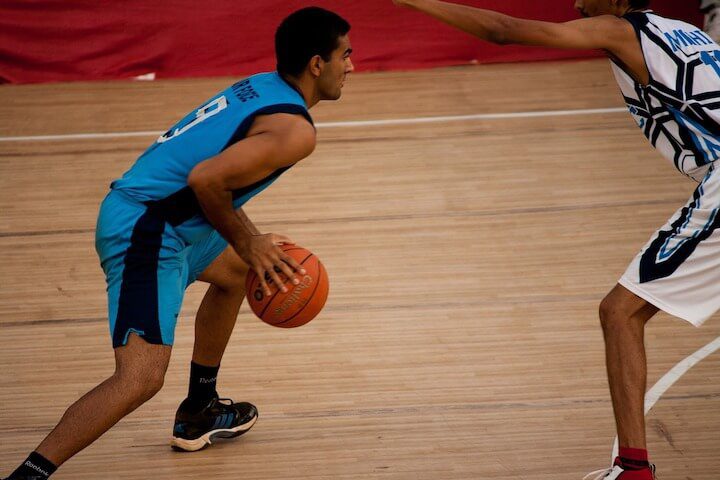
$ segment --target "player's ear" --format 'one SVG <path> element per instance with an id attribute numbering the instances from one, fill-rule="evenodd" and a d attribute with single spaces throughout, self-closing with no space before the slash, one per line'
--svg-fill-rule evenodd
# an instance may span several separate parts
<path id="1" fill-rule="evenodd" d="M 316 78 L 320 76 L 323 62 L 323 58 L 319 55 L 315 55 L 310 59 L 309 64 L 309 70 L 312 76 Z"/>

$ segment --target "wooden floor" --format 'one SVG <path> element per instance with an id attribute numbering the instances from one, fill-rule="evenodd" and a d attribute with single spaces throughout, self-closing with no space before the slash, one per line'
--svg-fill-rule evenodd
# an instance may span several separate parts
<path id="1" fill-rule="evenodd" d="M 177 454 L 168 448 L 174 410 L 185 394 L 192 343 L 193 318 L 205 287 L 199 283 L 190 288 L 177 329 L 176 345 L 163 392 L 57 471 L 56 480 L 115 479 L 415 479 L 573 480 L 608 464 L 614 433 L 596 306 L 647 238 L 683 203 L 695 187 L 651 149 L 626 112 L 373 126 L 321 126 L 328 122 L 535 111 L 623 107 L 605 61 L 467 67 L 407 73 L 357 74 L 350 78 L 340 102 L 320 105 L 311 112 L 320 125 L 318 150 L 251 203 L 246 210 L 262 230 L 287 234 L 319 255 L 329 271 L 332 292 L 323 314 L 306 327 L 288 331 L 263 325 L 244 306 L 220 374 L 220 394 L 257 403 L 262 416 L 250 434 L 195 454 Z M 0 474 L 6 474 L 33 449 L 75 399 L 111 373 L 114 363 L 107 327 L 104 282 L 93 247 L 96 212 L 110 181 L 123 173 L 155 137 L 149 136 L 0 142 Z M 233 79 L 121 82 L 0 87 L 0 136 L 149 131 L 158 133 Z M 663 396 L 648 416 L 649 450 L 663 480 L 718 480 L 720 473 L 720 353 L 714 353 L 687 373 Z M 720 336 L 718 316 L 699 329 L 662 313 L 648 327 L 649 386 L 694 351 Z"/>

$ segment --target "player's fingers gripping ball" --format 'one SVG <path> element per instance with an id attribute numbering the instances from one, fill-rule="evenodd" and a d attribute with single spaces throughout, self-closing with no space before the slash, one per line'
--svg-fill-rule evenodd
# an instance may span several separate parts
<path id="1" fill-rule="evenodd" d="M 293 285 L 284 273 L 277 272 L 288 291 L 284 294 L 267 275 L 266 280 L 272 293 L 268 297 L 263 291 L 257 275 L 253 270 L 249 271 L 246 278 L 246 291 L 249 304 L 253 312 L 264 322 L 277 327 L 290 328 L 302 326 L 317 316 L 325 304 L 329 290 L 329 281 L 327 273 L 322 263 L 313 253 L 297 245 L 286 244 L 281 246 L 284 252 L 295 259 L 307 272 L 303 275 L 295 271 L 295 275 L 299 281 L 299 285 Z"/>

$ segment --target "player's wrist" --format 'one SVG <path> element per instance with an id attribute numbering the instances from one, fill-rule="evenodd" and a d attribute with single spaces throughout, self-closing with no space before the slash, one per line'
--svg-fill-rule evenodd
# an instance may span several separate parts
<path id="1" fill-rule="evenodd" d="M 252 240 L 255 235 L 250 232 L 246 231 L 239 231 L 231 238 L 229 242 L 234 249 L 239 252 L 243 252 L 248 250 L 251 244 Z"/>

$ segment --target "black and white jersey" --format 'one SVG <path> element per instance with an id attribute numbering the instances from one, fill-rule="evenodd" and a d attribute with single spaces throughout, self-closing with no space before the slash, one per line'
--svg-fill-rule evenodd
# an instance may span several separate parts
<path id="1" fill-rule="evenodd" d="M 700 29 L 687 23 L 662 17 L 650 11 L 630 13 L 624 17 L 632 24 L 636 31 L 650 76 L 649 85 L 641 85 L 616 62 L 612 63 L 614 73 L 630 112 L 653 146 L 674 163 L 677 169 L 697 181 L 701 181 L 713 161 L 720 159 L 720 46 Z"/>

